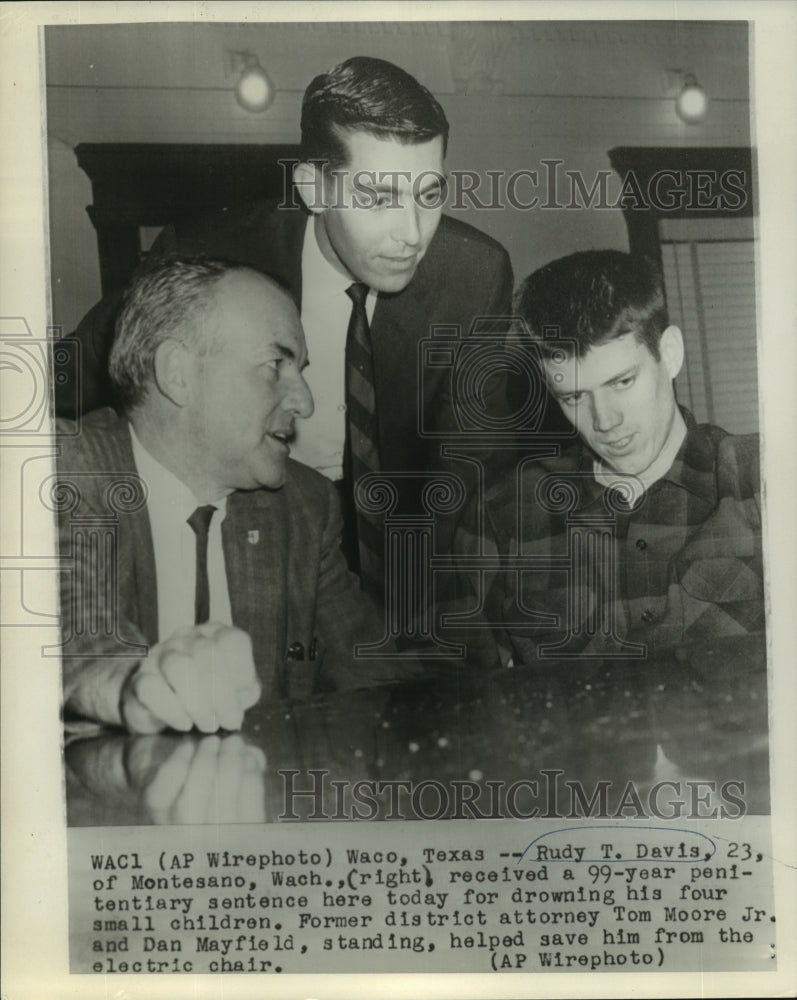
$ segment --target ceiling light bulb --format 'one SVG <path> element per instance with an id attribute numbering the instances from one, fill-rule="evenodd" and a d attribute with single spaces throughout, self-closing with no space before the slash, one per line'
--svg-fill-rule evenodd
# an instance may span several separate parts
<path id="1" fill-rule="evenodd" d="M 676 99 L 676 111 L 681 120 L 689 124 L 694 124 L 703 120 L 706 116 L 708 103 L 707 95 L 694 76 L 688 75 L 685 79 L 683 88 Z"/>
<path id="2" fill-rule="evenodd" d="M 235 95 L 238 102 L 243 108 L 249 111 L 263 111 L 272 103 L 274 96 L 274 88 L 268 76 L 255 57 L 251 57 L 235 87 Z"/>

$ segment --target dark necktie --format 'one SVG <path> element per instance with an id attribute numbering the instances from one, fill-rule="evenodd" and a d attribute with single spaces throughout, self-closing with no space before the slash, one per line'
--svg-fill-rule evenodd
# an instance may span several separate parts
<path id="1" fill-rule="evenodd" d="M 208 537 L 210 521 L 217 508 L 211 505 L 206 505 L 196 509 L 187 520 L 196 535 L 195 611 L 195 624 L 201 624 L 209 620 L 210 606 L 210 600 L 207 561 Z"/>
<path id="2" fill-rule="evenodd" d="M 369 287 L 362 283 L 354 283 L 346 290 L 353 303 L 347 332 L 346 349 L 346 400 L 347 414 L 346 445 L 344 459 L 344 478 L 350 517 L 354 511 L 360 577 L 363 589 L 377 597 L 383 590 L 383 560 L 384 536 L 381 527 L 372 519 L 357 510 L 353 498 L 354 485 L 365 474 L 379 471 L 378 422 L 374 383 L 374 373 L 370 331 L 365 305 Z"/>

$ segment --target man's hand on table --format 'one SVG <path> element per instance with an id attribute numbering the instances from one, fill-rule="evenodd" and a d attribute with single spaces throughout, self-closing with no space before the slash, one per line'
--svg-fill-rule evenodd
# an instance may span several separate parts
<path id="1" fill-rule="evenodd" d="M 148 656 L 139 663 L 123 683 L 120 703 L 122 720 L 129 731 L 143 734 L 156 733 L 168 728 L 185 732 L 195 728 L 207 734 L 221 729 L 233 731 L 241 728 L 245 710 L 256 703 L 260 694 L 260 686 L 256 676 L 250 638 L 243 630 L 213 621 L 176 632 L 168 639 L 151 647 Z"/>
<path id="2" fill-rule="evenodd" d="M 149 758 L 156 759 L 162 749 L 151 741 L 174 739 L 169 737 L 134 737 L 127 754 L 127 765 L 134 785 L 143 785 L 142 800 L 154 824 L 237 823 L 266 821 L 265 784 L 266 757 L 260 748 L 246 744 L 241 736 L 234 734 L 226 736 L 181 737 L 176 744 L 169 743 L 171 755 L 163 759 L 152 776 Z"/>

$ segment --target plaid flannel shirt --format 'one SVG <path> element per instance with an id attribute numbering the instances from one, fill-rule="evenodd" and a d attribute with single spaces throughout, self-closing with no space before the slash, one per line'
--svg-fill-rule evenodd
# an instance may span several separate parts
<path id="1" fill-rule="evenodd" d="M 558 457 L 529 461 L 488 491 L 483 507 L 474 501 L 458 527 L 454 555 L 468 559 L 468 569 L 459 569 L 453 591 L 439 606 L 461 620 L 449 622 L 443 633 L 467 644 L 469 660 L 479 666 L 533 663 L 539 659 L 575 657 L 648 658 L 680 646 L 764 631 L 764 616 L 758 435 L 733 436 L 714 426 L 698 424 L 683 410 L 688 433 L 669 471 L 629 506 L 594 479 L 592 454 L 581 444 L 575 444 Z"/>

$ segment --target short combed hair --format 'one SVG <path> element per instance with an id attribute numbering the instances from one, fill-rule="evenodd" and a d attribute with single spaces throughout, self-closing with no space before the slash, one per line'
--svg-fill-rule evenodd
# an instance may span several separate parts
<path id="1" fill-rule="evenodd" d="M 202 314 L 206 311 L 214 288 L 222 278 L 235 271 L 258 272 L 244 264 L 219 258 L 174 256 L 161 259 L 133 280 L 125 291 L 115 327 L 115 334 L 109 357 L 109 373 L 117 404 L 126 414 L 143 401 L 154 378 L 155 355 L 159 345 L 168 338 L 190 341 L 199 353 L 209 353 L 214 347 L 213 339 L 207 335 L 209 327 Z"/>
<path id="2" fill-rule="evenodd" d="M 520 285 L 515 300 L 515 314 L 522 317 L 544 355 L 560 349 L 579 358 L 591 349 L 625 334 L 633 333 L 639 343 L 645 344 L 655 359 L 659 361 L 661 336 L 668 323 L 663 281 L 659 267 L 648 257 L 611 250 L 579 252 L 556 260 L 534 272 Z"/>
<path id="3" fill-rule="evenodd" d="M 338 169 L 347 165 L 346 134 L 353 132 L 363 132 L 380 139 L 394 139 L 405 144 L 420 144 L 442 135 L 444 151 L 447 145 L 449 125 L 442 107 L 429 90 L 408 73 L 392 63 L 376 58 L 360 56 L 351 58 L 312 80 L 304 95 L 301 119 L 301 156 L 304 161 L 326 161 L 330 169 Z"/>

